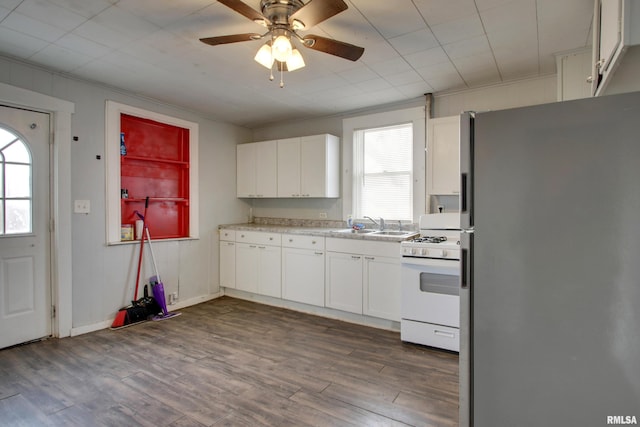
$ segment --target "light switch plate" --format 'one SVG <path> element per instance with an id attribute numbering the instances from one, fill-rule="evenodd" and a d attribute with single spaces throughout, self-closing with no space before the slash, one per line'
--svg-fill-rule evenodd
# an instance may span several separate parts
<path id="1" fill-rule="evenodd" d="M 90 212 L 90 200 L 75 200 L 74 203 L 74 213 L 85 214 L 89 214 Z"/>

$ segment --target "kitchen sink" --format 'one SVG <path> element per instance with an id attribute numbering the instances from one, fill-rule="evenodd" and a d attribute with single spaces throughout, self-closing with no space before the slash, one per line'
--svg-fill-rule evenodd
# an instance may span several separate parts
<path id="1" fill-rule="evenodd" d="M 383 235 L 390 236 L 405 236 L 409 237 L 418 233 L 410 231 L 392 230 L 383 230 L 381 231 L 374 231 L 375 236 L 376 235 L 380 235 L 385 236 Z"/>
<path id="2" fill-rule="evenodd" d="M 338 230 L 338 232 L 345 233 L 362 234 L 366 234 L 375 233 L 376 231 L 377 230 L 369 229 L 362 229 L 358 230 L 354 229 L 341 229 L 343 230 Z"/>

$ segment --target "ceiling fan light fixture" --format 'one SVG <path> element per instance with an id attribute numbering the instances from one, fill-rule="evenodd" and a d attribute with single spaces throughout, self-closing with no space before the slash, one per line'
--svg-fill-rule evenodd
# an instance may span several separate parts
<path id="1" fill-rule="evenodd" d="M 273 65 L 274 59 L 272 55 L 272 49 L 268 42 L 259 49 L 254 58 L 255 61 L 262 65 L 266 68 L 271 69 L 272 65 Z"/>
<path id="2" fill-rule="evenodd" d="M 290 71 L 294 71 L 304 67 L 305 63 L 303 58 L 299 50 L 294 48 L 291 55 L 287 61 L 286 62 L 287 70 Z"/>
<path id="3" fill-rule="evenodd" d="M 286 62 L 292 54 L 292 47 L 290 39 L 284 35 L 280 35 L 274 39 L 272 46 L 272 54 L 274 59 L 282 62 Z"/>

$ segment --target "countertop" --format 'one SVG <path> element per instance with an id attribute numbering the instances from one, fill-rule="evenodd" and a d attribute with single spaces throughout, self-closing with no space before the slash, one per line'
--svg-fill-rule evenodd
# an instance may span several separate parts
<path id="1" fill-rule="evenodd" d="M 414 233 L 405 235 L 379 235 L 373 234 L 345 232 L 346 228 L 304 226 L 296 225 L 270 224 L 254 223 L 243 223 L 239 224 L 227 224 L 219 226 L 219 230 L 226 229 L 230 230 L 243 231 L 270 232 L 284 234 L 295 234 L 315 236 L 338 238 L 354 239 L 371 241 L 398 242 L 408 239 L 418 234 L 418 232 L 408 230 L 407 233 Z"/>

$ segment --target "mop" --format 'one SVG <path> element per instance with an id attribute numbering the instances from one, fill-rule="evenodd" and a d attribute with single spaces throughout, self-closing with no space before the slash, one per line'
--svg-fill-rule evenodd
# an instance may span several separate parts
<path id="1" fill-rule="evenodd" d="M 178 316 L 182 313 L 176 312 L 168 312 L 166 302 L 163 283 L 162 283 L 155 259 L 150 235 L 148 228 L 145 220 L 143 227 L 144 231 L 146 234 L 146 239 L 149 245 L 149 252 L 150 250 L 155 275 L 150 277 L 149 281 L 151 286 L 153 296 L 163 312 L 152 317 L 152 320 L 157 321 L 164 320 Z M 140 218 L 144 221 L 144 217 L 137 213 Z"/>

